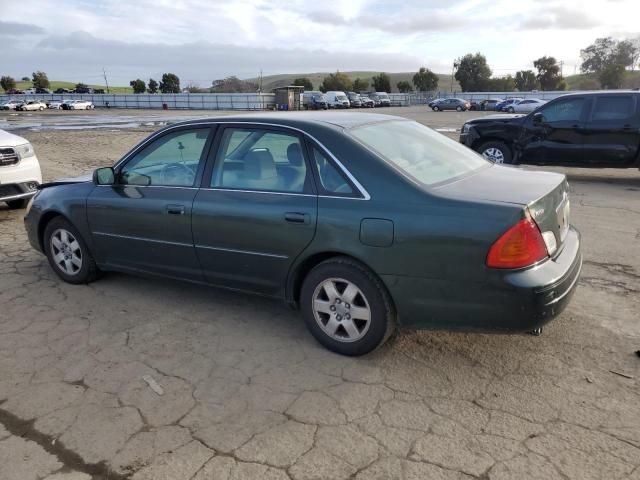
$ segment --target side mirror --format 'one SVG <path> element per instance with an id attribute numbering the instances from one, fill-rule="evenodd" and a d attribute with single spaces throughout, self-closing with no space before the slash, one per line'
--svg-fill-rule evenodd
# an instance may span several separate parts
<path id="1" fill-rule="evenodd" d="M 545 119 L 543 114 L 540 112 L 536 112 L 535 114 L 534 112 L 532 119 L 534 124 L 541 125 L 545 123 Z"/>
<path id="2" fill-rule="evenodd" d="M 95 170 L 93 174 L 93 180 L 94 184 L 99 185 L 111 185 L 115 184 L 115 173 L 113 167 L 103 167 Z"/>

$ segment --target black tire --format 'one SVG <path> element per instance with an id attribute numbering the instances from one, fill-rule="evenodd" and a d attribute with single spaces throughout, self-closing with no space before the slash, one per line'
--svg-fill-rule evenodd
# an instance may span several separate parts
<path id="1" fill-rule="evenodd" d="M 15 210 L 16 209 L 21 209 L 26 208 L 26 207 L 28 203 L 28 199 L 17 199 L 19 200 L 14 200 L 6 201 L 7 206 L 8 205 L 9 209 Z"/>
<path id="2" fill-rule="evenodd" d="M 508 107 L 507 112 L 510 113 L 515 113 L 515 109 L 512 107 Z"/>
<path id="3" fill-rule="evenodd" d="M 503 161 L 501 162 L 497 162 L 495 163 L 511 164 L 513 159 L 513 154 L 510 147 L 506 144 L 504 142 L 492 140 L 484 143 L 479 146 L 476 151 L 482 155 L 489 149 L 496 149 L 502 151 Z"/>
<path id="4" fill-rule="evenodd" d="M 459 107 L 456 107 L 456 111 L 461 112 L 463 111 L 463 108 L 461 106 L 457 106 Z"/>
<path id="5" fill-rule="evenodd" d="M 369 353 L 385 343 L 395 328 L 396 320 L 396 312 L 389 294 L 379 278 L 365 266 L 348 257 L 334 257 L 319 264 L 311 270 L 304 280 L 301 291 L 300 300 L 301 308 L 305 323 L 316 340 L 328 349 L 339 354 L 350 356 L 359 356 Z M 370 310 L 370 321 L 368 329 L 360 339 L 351 342 L 337 340 L 325 333 L 316 320 L 314 312 L 314 295 L 317 289 L 322 283 L 331 278 L 344 279 L 353 284 L 363 293 Z"/>
<path id="6" fill-rule="evenodd" d="M 434 106 L 433 105 L 432 110 L 436 112 L 440 111 L 440 108 L 438 106 Z"/>
<path id="7" fill-rule="evenodd" d="M 46 226 L 43 238 L 43 247 L 51 267 L 58 276 L 67 283 L 76 284 L 86 284 L 95 280 L 100 276 L 100 272 L 90 252 L 86 243 L 77 229 L 72 224 L 62 217 L 54 217 Z M 82 261 L 81 266 L 78 271 L 72 274 L 65 273 L 55 260 L 51 238 L 56 231 L 62 229 L 71 233 L 79 245 Z"/>

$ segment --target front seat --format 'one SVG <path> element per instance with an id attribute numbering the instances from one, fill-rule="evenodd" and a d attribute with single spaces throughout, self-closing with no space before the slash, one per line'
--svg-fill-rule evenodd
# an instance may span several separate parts
<path id="1" fill-rule="evenodd" d="M 283 178 L 284 190 L 294 192 L 303 192 L 306 175 L 306 170 L 302 150 L 299 143 L 291 143 L 287 149 L 287 158 L 290 165 L 280 166 L 279 169 Z"/>
<path id="2" fill-rule="evenodd" d="M 234 183 L 236 185 L 228 185 L 225 177 L 225 186 L 239 188 L 246 188 L 262 190 L 280 190 L 279 179 L 274 159 L 270 152 L 266 149 L 257 149 L 249 152 L 245 155 L 243 168 L 236 175 L 230 183 Z"/>

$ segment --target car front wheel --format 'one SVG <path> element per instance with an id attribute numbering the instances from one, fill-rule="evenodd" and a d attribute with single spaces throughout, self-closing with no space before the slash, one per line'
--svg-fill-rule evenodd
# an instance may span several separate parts
<path id="1" fill-rule="evenodd" d="M 305 278 L 301 292 L 301 307 L 306 325 L 317 341 L 330 350 L 343 355 L 358 356 L 371 352 L 386 341 L 394 329 L 396 317 L 394 308 L 389 295 L 379 279 L 368 269 L 359 263 L 347 257 L 335 257 L 319 264 Z"/>
<path id="2" fill-rule="evenodd" d="M 512 161 L 512 154 L 511 150 L 504 142 L 496 141 L 490 141 L 481 145 L 477 150 L 484 158 L 498 164 L 510 164 Z"/>
<path id="3" fill-rule="evenodd" d="M 463 111 L 463 108 L 461 106 L 457 106 L 459 107 L 456 107 L 456 111 L 461 112 Z"/>
<path id="4" fill-rule="evenodd" d="M 432 110 L 436 112 L 437 112 L 441 109 L 437 106 L 433 106 L 435 107 L 432 107 Z"/>
<path id="5" fill-rule="evenodd" d="M 70 223 L 62 217 L 56 217 L 48 223 L 45 229 L 43 241 L 45 253 L 51 266 L 56 274 L 64 281 L 73 284 L 82 284 L 89 283 L 98 277 L 99 271 L 91 254 L 86 244 L 77 229 Z"/>

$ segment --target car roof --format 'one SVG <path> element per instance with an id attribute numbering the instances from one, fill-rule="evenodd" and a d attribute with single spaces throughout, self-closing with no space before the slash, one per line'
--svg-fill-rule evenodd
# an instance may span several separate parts
<path id="1" fill-rule="evenodd" d="M 185 124 L 209 122 L 214 123 L 222 122 L 227 123 L 264 123 L 302 128 L 306 126 L 329 125 L 345 128 L 351 128 L 363 125 L 388 121 L 408 121 L 406 118 L 392 115 L 373 113 L 349 112 L 280 112 L 276 114 L 272 113 L 257 113 L 212 117 L 204 119 L 192 120 L 179 123 Z"/>

